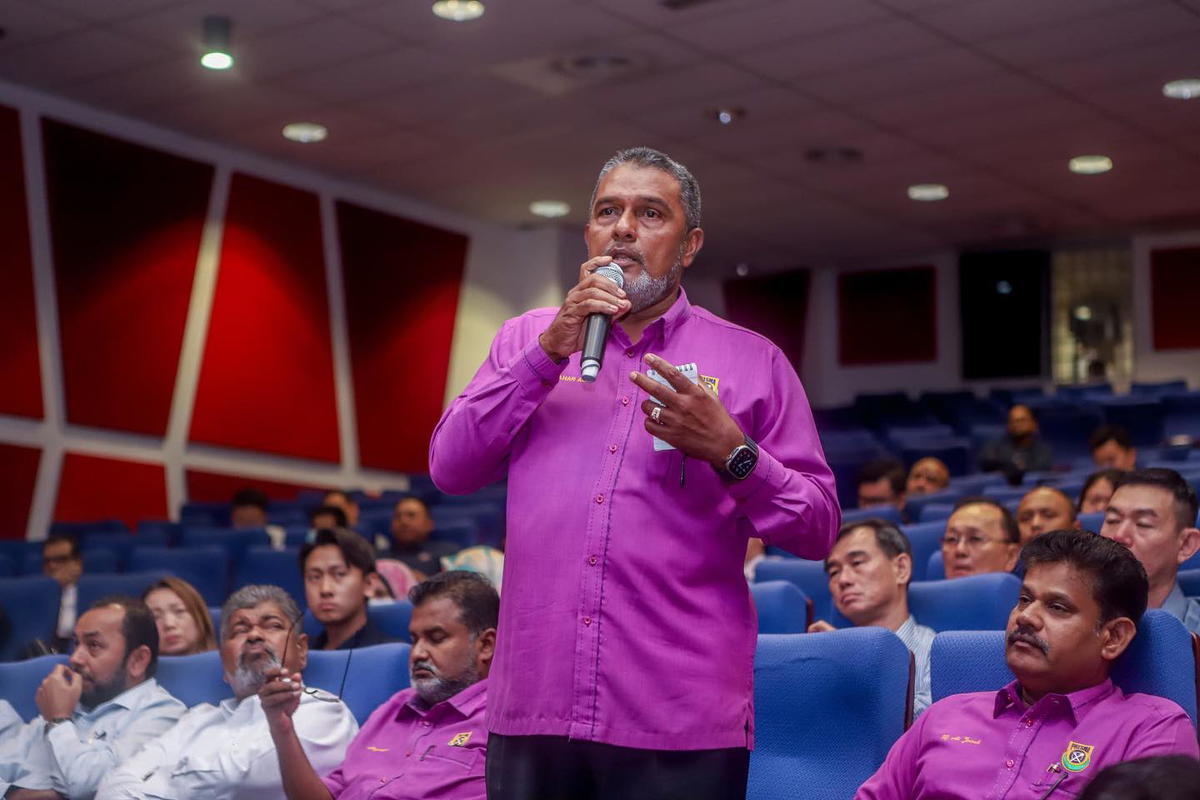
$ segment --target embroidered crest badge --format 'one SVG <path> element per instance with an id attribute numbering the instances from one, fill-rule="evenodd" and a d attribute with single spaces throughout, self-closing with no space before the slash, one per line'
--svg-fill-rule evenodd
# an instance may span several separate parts
<path id="1" fill-rule="evenodd" d="M 465 747 L 471 738 L 471 732 L 464 732 L 456 735 L 449 741 L 449 746 L 456 747 Z"/>
<path id="2" fill-rule="evenodd" d="M 1070 741 L 1061 759 L 1062 766 L 1072 772 L 1081 772 L 1091 764 L 1091 755 L 1095 747 Z"/>

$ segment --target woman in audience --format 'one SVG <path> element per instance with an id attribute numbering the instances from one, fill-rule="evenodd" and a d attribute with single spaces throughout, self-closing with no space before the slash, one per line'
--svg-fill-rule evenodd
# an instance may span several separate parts
<path id="1" fill-rule="evenodd" d="M 157 623 L 161 655 L 188 655 L 215 649 L 216 639 L 210 614 L 199 592 L 188 582 L 176 577 L 166 577 L 152 585 L 143 595 L 143 599 L 152 612 Z"/>
<path id="2" fill-rule="evenodd" d="M 1087 513 L 1104 512 L 1115 489 L 1115 485 L 1123 471 L 1116 469 L 1103 469 L 1089 475 L 1083 486 L 1078 499 L 1077 509 L 1079 513 Z"/>

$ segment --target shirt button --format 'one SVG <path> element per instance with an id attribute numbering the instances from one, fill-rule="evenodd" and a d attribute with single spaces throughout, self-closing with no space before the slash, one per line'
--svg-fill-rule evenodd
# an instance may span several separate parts
<path id="1" fill-rule="evenodd" d="M 585 626 L 590 626 L 592 623 L 592 618 L 590 617 L 583 617 L 583 622 Z"/>
<path id="2" fill-rule="evenodd" d="M 422 726 L 425 727 L 430 727 L 431 723 L 427 721 L 422 721 Z"/>
<path id="3" fill-rule="evenodd" d="M 1007 768 L 1011 769 L 1014 765 L 1014 761 L 1010 759 L 1005 762 Z"/>
<path id="4" fill-rule="evenodd" d="M 622 405 L 626 406 L 629 404 L 630 400 L 629 396 L 625 396 L 621 398 L 621 401 Z"/>
<path id="5" fill-rule="evenodd" d="M 1033 724 L 1033 719 L 1028 717 L 1025 721 L 1026 728 L 1027 727 L 1031 727 Z"/>
<path id="6" fill-rule="evenodd" d="M 618 451 L 618 446 L 614 444 L 611 444 L 608 449 L 610 453 L 614 453 Z"/>
<path id="7" fill-rule="evenodd" d="M 602 504 L 604 501 L 604 495 L 602 494 L 598 494 L 595 498 L 595 502 L 598 504 Z"/>
<path id="8" fill-rule="evenodd" d="M 628 358 L 633 358 L 634 356 L 634 350 L 632 349 L 627 349 L 625 352 L 625 356 Z"/>
<path id="9" fill-rule="evenodd" d="M 596 556 L 590 556 L 588 559 L 588 564 L 594 566 L 598 563 L 598 560 Z"/>

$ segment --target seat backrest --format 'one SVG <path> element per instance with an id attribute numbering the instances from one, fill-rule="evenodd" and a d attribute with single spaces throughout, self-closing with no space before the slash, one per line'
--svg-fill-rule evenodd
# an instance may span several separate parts
<path id="1" fill-rule="evenodd" d="M 368 606 L 368 618 L 385 633 L 406 642 L 410 639 L 409 627 L 413 610 L 412 604 L 408 600 L 400 599 L 393 603 L 372 605 Z"/>
<path id="2" fill-rule="evenodd" d="M 229 555 L 225 549 L 218 546 L 172 548 L 160 547 L 139 547 L 130 552 L 128 567 L 130 571 L 147 571 L 158 570 L 167 572 L 191 583 L 209 605 L 220 606 L 228 596 Z"/>
<path id="3" fill-rule="evenodd" d="M 1010 614 L 1017 601 L 1021 580 L 1011 573 L 990 573 L 948 580 L 936 580 L 910 583 L 908 596 L 910 612 L 918 622 L 937 631 L 960 630 L 999 630 L 1005 628 Z"/>
<path id="4" fill-rule="evenodd" d="M 1180 570 L 1177 576 L 1177 580 L 1185 596 L 1190 597 L 1200 597 L 1200 569 L 1190 569 L 1186 570 Z"/>
<path id="5" fill-rule="evenodd" d="M 56 654 L 19 661 L 0 663 L 0 698 L 8 701 L 22 719 L 27 721 L 38 714 L 35 695 L 41 683 L 56 665 L 67 663 L 68 656 Z"/>
<path id="6" fill-rule="evenodd" d="M 282 550 L 275 550 L 269 547 L 256 546 L 248 548 L 242 556 L 235 569 L 231 592 L 250 584 L 271 584 L 279 586 L 288 592 L 302 609 L 306 608 L 306 597 L 303 577 L 299 563 L 299 548 L 286 548 Z"/>
<path id="7" fill-rule="evenodd" d="M 792 583 L 785 581 L 770 581 L 752 584 L 750 588 L 758 619 L 758 633 L 763 634 L 787 634 L 804 633 L 811 622 L 811 601 Z"/>
<path id="8" fill-rule="evenodd" d="M 1113 668 L 1111 678 L 1124 692 L 1153 694 L 1172 700 L 1182 707 L 1196 724 L 1197 712 L 1196 662 L 1190 634 L 1177 619 L 1161 609 L 1148 610 L 1138 627 L 1137 636 Z M 936 635 L 931 652 L 931 672 L 932 698 L 936 701 L 951 694 L 966 692 L 998 690 L 1014 678 L 1005 661 L 1005 635 L 1003 631 L 953 631 Z"/>
<path id="9" fill-rule="evenodd" d="M 83 574 L 78 581 L 77 608 L 80 616 L 98 600 L 109 595 L 126 595 L 139 598 L 150 585 L 164 577 L 167 573 L 160 571 L 148 571 L 119 574 L 95 575 Z"/>
<path id="10" fill-rule="evenodd" d="M 165 689 L 186 705 L 190 707 L 202 702 L 207 702 L 215 705 L 225 699 L 233 696 L 232 688 L 223 680 L 223 669 L 218 650 L 213 650 L 186 656 L 160 656 L 156 678 Z"/>
<path id="11" fill-rule="evenodd" d="M 16 658 L 25 646 L 35 639 L 48 639 L 53 636 L 57 624 L 61 593 L 59 585 L 48 577 L 41 575 L 0 579 L 0 608 L 4 609 L 9 623 L 8 635 L 0 644 L 0 660 L 7 661 Z"/>
<path id="12" fill-rule="evenodd" d="M 1099 533 L 1104 519 L 1104 512 L 1089 512 L 1078 515 L 1077 521 L 1080 528 L 1094 533 Z"/>
<path id="13" fill-rule="evenodd" d="M 748 800 L 801 796 L 808 800 L 845 800 L 879 767 L 892 744 L 903 732 L 910 708 L 911 655 L 900 640 L 890 631 L 869 626 L 812 635 L 759 635 L 754 669 L 755 741 L 746 796 Z"/>
<path id="14" fill-rule="evenodd" d="M 925 572 L 925 581 L 939 581 L 945 579 L 945 569 L 943 553 L 940 548 L 930 554 Z"/>
<path id="15" fill-rule="evenodd" d="M 924 506 L 935 503 L 955 503 L 965 495 L 959 490 L 955 488 L 948 488 L 944 490 L 920 495 L 908 496 L 906 504 L 906 514 L 910 520 L 919 520 Z"/>
<path id="16" fill-rule="evenodd" d="M 15 561 L 8 555 L 4 553 L 0 553 L 0 577 L 14 577 L 17 571 L 17 566 Z"/>
<path id="17" fill-rule="evenodd" d="M 348 650 L 326 651 L 310 651 L 308 665 L 304 673 L 304 680 L 307 685 L 320 688 L 334 694 L 339 694 L 361 725 L 371 713 L 395 693 L 409 687 L 409 670 L 408 663 L 410 647 L 407 643 L 389 643 Z"/>
<path id="18" fill-rule="evenodd" d="M 237 563 L 246 550 L 255 546 L 268 546 L 272 543 L 265 530 L 260 528 L 239 530 L 228 528 L 206 527 L 194 527 L 186 526 L 181 535 L 181 544 L 186 547 L 209 546 L 219 546 L 225 548 L 233 563 Z"/>
<path id="19" fill-rule="evenodd" d="M 904 525 L 902 529 L 909 541 L 912 551 L 912 567 L 913 571 L 912 580 L 918 581 L 927 579 L 926 573 L 931 553 L 940 551 L 945 529 L 945 520 L 937 520 L 930 522 L 926 522 Z"/>
<path id="20" fill-rule="evenodd" d="M 899 509 L 889 504 L 865 508 L 845 509 L 842 513 L 842 523 L 860 522 L 867 519 L 878 518 L 897 525 L 901 523 L 902 519 Z"/>
<path id="21" fill-rule="evenodd" d="M 793 558 L 769 558 L 760 561 L 755 572 L 755 583 L 774 581 L 786 581 L 791 583 L 813 601 L 813 619 L 828 619 L 832 611 L 832 600 L 828 586 L 828 579 L 822 561 Z"/>

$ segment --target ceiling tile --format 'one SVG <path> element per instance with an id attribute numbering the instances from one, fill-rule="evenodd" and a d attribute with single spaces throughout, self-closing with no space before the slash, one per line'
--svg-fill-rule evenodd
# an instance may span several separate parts
<path id="1" fill-rule="evenodd" d="M 0 52 L 11 51 L 31 43 L 81 29 L 90 25 L 87 21 L 61 10 L 19 0 L 11 0 L 5 4 L 2 14 L 2 20 L 4 35 L 0 43 Z"/>
<path id="2" fill-rule="evenodd" d="M 801 40 L 816 37 L 826 32 L 846 29 L 888 16 L 888 12 L 868 0 L 842 0 L 804 4 L 802 13 L 796 13 L 793 0 L 777 0 L 777 2 L 752 8 L 734 8 L 735 3 L 725 4 L 730 13 L 710 17 L 700 21 L 670 26 L 672 35 L 712 53 L 727 55 L 739 55 L 749 50 L 790 40 Z"/>
<path id="3" fill-rule="evenodd" d="M 60 35 L 53 39 L 51 44 L 34 44 L 27 48 L 5 49 L 0 47 L 0 71 L 6 79 L 55 90 L 111 73 L 151 64 L 167 55 L 168 51 L 159 45 L 143 42 L 99 27 L 91 27 Z M 44 47 L 53 47 L 56 52 L 69 53 L 69 57 L 49 58 L 44 56 Z"/>
<path id="4" fill-rule="evenodd" d="M 974 2 L 949 4 L 917 12 L 918 16 L 929 26 L 963 40 L 981 41 L 1011 34 L 1052 29 L 1066 30 L 1072 27 L 1080 20 L 1098 16 L 1115 9 L 1144 9 L 1148 6 L 1160 4 L 1155 0 L 1054 0 L 974 0 Z"/>

